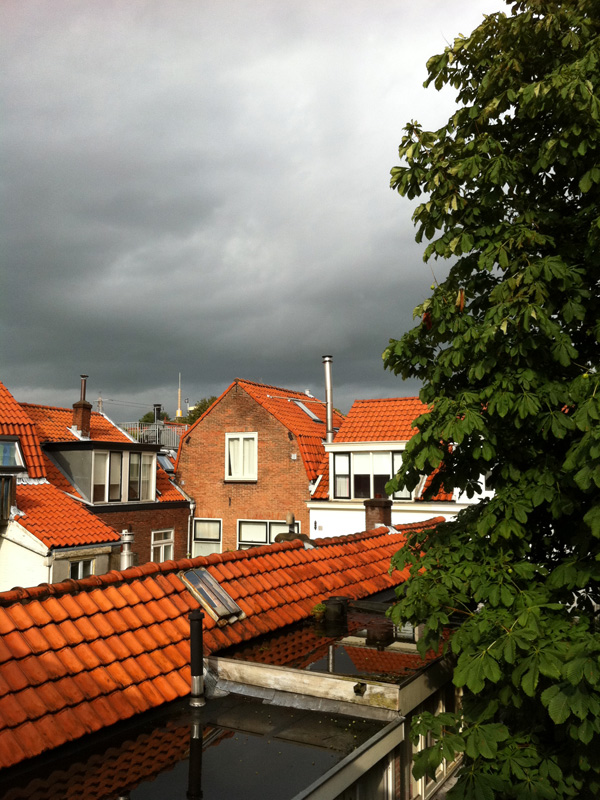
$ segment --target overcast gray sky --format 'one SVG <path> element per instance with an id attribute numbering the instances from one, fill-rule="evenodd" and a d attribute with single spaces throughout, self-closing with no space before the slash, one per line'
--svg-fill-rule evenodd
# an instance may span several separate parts
<path id="1" fill-rule="evenodd" d="M 179 372 L 184 399 L 220 393 L 236 376 L 324 395 L 321 355 L 333 354 L 334 404 L 346 412 L 354 398 L 413 395 L 419 388 L 384 372 L 380 356 L 390 337 L 398 337 L 412 325 L 412 309 L 426 297 L 433 278 L 414 239 L 410 204 L 389 189 L 389 170 L 396 162 L 403 125 L 412 118 L 433 129 L 453 113 L 454 95 L 423 88 L 426 61 L 460 33 L 468 34 L 487 13 L 506 8 L 501 0 L 252 0 L 0 0 L 2 133 L 0 160 L 2 188 L 2 380 L 19 400 L 68 406 L 78 399 L 80 372 L 89 373 L 89 400 L 102 393 L 108 415 L 117 420 L 136 419 L 156 401 L 175 413 Z"/>

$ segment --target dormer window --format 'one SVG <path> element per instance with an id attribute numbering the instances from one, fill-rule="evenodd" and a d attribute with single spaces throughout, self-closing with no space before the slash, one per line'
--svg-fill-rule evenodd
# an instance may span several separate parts
<path id="1" fill-rule="evenodd" d="M 92 489 L 92 503 L 150 502 L 155 500 L 155 478 L 156 465 L 154 453 L 137 452 L 101 451 L 96 450 L 93 454 Z"/>
<path id="2" fill-rule="evenodd" d="M 3 438 L 0 441 L 0 466 L 4 472 L 13 472 L 25 470 L 25 464 L 18 440 Z"/>
<path id="3" fill-rule="evenodd" d="M 359 451 L 361 452 L 333 453 L 333 496 L 337 499 L 365 499 L 379 497 L 386 497 L 385 487 L 387 483 L 400 469 L 402 462 L 402 453 L 386 451 Z M 393 500 L 412 500 L 412 493 L 407 490 L 402 490 L 393 494 Z"/>

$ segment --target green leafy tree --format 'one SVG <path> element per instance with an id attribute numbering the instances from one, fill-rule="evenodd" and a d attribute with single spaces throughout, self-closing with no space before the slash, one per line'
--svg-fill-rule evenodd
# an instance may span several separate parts
<path id="1" fill-rule="evenodd" d="M 427 85 L 455 87 L 458 110 L 440 130 L 429 132 L 412 121 L 400 146 L 401 165 L 392 170 L 392 187 L 408 198 L 422 197 L 414 213 L 418 241 L 426 242 L 424 259 L 450 259 L 448 274 L 414 312 L 419 324 L 384 351 L 385 366 L 403 377 L 422 379 L 421 398 L 432 410 L 420 418 L 400 473 L 389 488 L 414 487 L 423 474 L 434 474 L 430 496 L 442 486 L 474 496 L 486 474 L 495 492 L 424 536 L 416 535 L 394 559 L 395 567 L 411 567 L 411 577 L 392 617 L 426 625 L 421 648 L 437 647 L 450 620 L 463 620 L 446 647 L 455 657 L 454 684 L 465 689 L 462 711 L 420 718 L 414 732 L 432 730 L 437 743 L 419 756 L 416 773 L 433 772 L 442 757 L 464 754 L 464 765 L 451 798 L 600 798 L 600 640 L 598 629 L 600 562 L 600 8 L 600 0 L 519 0 L 509 11 L 485 17 L 482 25 L 429 61 Z"/>
<path id="2" fill-rule="evenodd" d="M 149 411 L 139 419 L 139 422 L 143 424 L 149 424 L 154 423 L 155 419 L 154 411 Z M 164 421 L 167 420 L 171 420 L 167 412 L 163 411 L 160 415 L 160 419 Z"/>
<path id="3" fill-rule="evenodd" d="M 210 396 L 210 397 L 199 400 L 194 407 L 190 408 L 187 418 L 185 420 L 188 424 L 192 424 L 216 401 L 217 397 L 215 396 Z"/>

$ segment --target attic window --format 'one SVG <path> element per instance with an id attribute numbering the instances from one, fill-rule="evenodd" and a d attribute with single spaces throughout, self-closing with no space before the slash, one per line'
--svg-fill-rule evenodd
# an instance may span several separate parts
<path id="1" fill-rule="evenodd" d="M 302 410 L 314 421 L 322 424 L 324 422 L 318 416 L 301 401 L 297 399 L 293 399 L 293 402 Z"/>
<path id="2" fill-rule="evenodd" d="M 25 465 L 18 440 L 16 439 L 0 439 L 0 467 L 4 471 L 19 471 L 25 469 Z"/>
<path id="3" fill-rule="evenodd" d="M 179 574 L 180 579 L 203 608 L 221 627 L 236 620 L 244 618 L 245 614 L 207 570 L 202 568 L 197 568 Z"/>

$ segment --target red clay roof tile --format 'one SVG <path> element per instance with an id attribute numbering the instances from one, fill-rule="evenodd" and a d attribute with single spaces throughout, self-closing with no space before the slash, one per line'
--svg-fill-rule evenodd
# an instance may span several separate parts
<path id="1" fill-rule="evenodd" d="M 339 592 L 354 597 L 365 597 L 375 585 L 379 588 L 393 586 L 402 576 L 387 574 L 391 555 L 403 544 L 406 530 L 430 527 L 437 521 L 400 527 L 393 535 L 385 528 L 364 534 L 319 541 L 309 554 L 298 541 L 207 559 L 152 565 L 152 570 L 133 569 L 96 578 L 94 582 L 76 581 L 0 594 L 0 619 L 7 631 L 33 639 L 39 635 L 48 640 L 48 652 L 9 655 L 0 666 L 0 686 L 5 692 L 33 691 L 46 708 L 40 719 L 52 722 L 58 707 L 64 708 L 54 739 L 37 739 L 25 725 L 0 720 L 0 767 L 42 751 L 70 739 L 81 726 L 90 731 L 164 703 L 171 696 L 185 696 L 189 690 L 189 610 L 198 606 L 181 582 L 176 572 L 191 565 L 209 567 L 213 573 L 218 564 L 224 590 L 245 590 L 248 594 L 238 602 L 249 617 L 222 628 L 205 614 L 204 647 L 207 655 L 308 616 L 314 603 Z M 28 745 L 12 752 L 2 747 L 2 741 L 13 741 L 3 731 Z M 67 674 L 72 676 L 62 694 L 46 687 L 58 685 Z M 11 619 L 27 625 L 29 615 L 32 626 L 19 633 Z M 244 570 L 253 577 L 224 580 L 225 574 L 238 575 Z M 91 615 L 70 619 L 79 607 Z M 89 701 L 102 695 L 105 699 L 90 705 Z M 44 613 L 54 621 L 48 624 Z"/>

